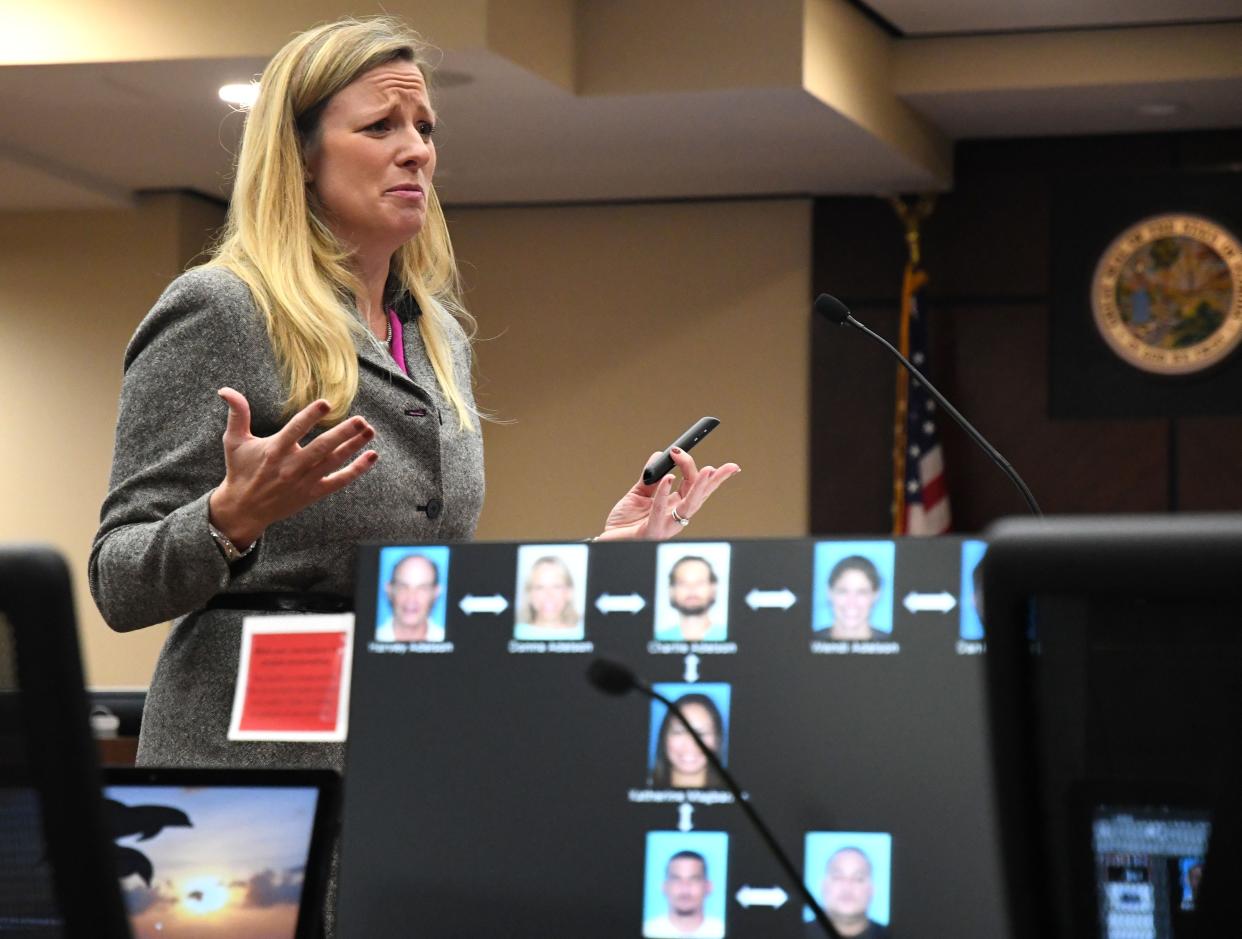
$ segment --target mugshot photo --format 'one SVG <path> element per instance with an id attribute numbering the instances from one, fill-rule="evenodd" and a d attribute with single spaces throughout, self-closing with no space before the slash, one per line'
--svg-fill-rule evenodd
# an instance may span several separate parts
<path id="1" fill-rule="evenodd" d="M 665 705 L 654 700 L 651 705 L 647 761 L 649 785 L 653 788 L 724 788 L 725 785 L 685 727 Z M 728 683 L 656 683 L 653 688 L 677 705 L 689 724 L 723 765 L 728 765 L 727 752 L 731 689 Z"/>
<path id="2" fill-rule="evenodd" d="M 1192 912 L 1197 909 L 1199 893 L 1204 869 L 1204 857 L 1190 856 L 1177 859 L 1178 877 L 1178 908 L 1185 912 Z"/>
<path id="3" fill-rule="evenodd" d="M 892 837 L 890 833 L 870 832 L 811 832 L 806 835 L 804 882 L 841 935 L 868 939 L 889 939 L 892 857 Z M 809 909 L 804 909 L 803 918 L 809 923 L 814 917 Z"/>
<path id="4" fill-rule="evenodd" d="M 961 568 L 959 638 L 968 641 L 983 641 L 985 632 L 982 616 L 983 605 L 982 562 L 987 549 L 986 543 L 978 540 L 966 540 L 961 546 Z"/>
<path id="5" fill-rule="evenodd" d="M 727 870 L 728 834 L 721 832 L 693 832 L 661 831 L 648 833 L 645 864 L 642 935 L 647 939 L 674 939 L 691 936 L 706 939 L 722 939 L 725 935 L 725 916 L 728 894 Z"/>
<path id="6" fill-rule="evenodd" d="M 449 547 L 390 547 L 380 551 L 379 581 L 376 611 L 375 641 L 383 643 L 404 642 L 441 642 L 445 640 L 449 557 Z"/>
<path id="7" fill-rule="evenodd" d="M 893 631 L 893 587 L 896 547 L 893 541 L 834 541 L 815 544 L 812 594 L 814 601 L 812 627 L 814 639 L 834 641 L 873 641 L 890 639 Z"/>
<path id="8" fill-rule="evenodd" d="M 657 553 L 655 599 L 654 636 L 657 641 L 672 642 L 719 642 L 728 639 L 728 597 L 730 546 L 726 543 L 668 543 L 659 545 Z"/>
<path id="9" fill-rule="evenodd" d="M 514 639 L 536 641 L 579 640 L 584 637 L 584 618 L 587 601 L 586 584 L 588 549 L 585 544 L 525 545 L 518 549 L 514 633 Z"/>

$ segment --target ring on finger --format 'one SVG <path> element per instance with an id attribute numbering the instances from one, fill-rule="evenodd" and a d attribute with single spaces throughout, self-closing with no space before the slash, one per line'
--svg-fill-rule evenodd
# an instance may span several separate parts
<path id="1" fill-rule="evenodd" d="M 689 524 L 690 520 L 688 517 L 682 517 L 674 506 L 671 510 L 671 517 L 683 528 Z"/>

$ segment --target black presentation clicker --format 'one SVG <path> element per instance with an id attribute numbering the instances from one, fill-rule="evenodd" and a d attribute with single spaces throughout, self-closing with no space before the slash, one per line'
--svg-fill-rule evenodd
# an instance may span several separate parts
<path id="1" fill-rule="evenodd" d="M 674 462 L 668 451 L 675 447 L 687 452 L 719 425 L 720 419 L 706 415 L 694 424 L 658 456 L 653 459 L 644 469 L 642 479 L 644 484 L 652 485 L 674 469 Z"/>

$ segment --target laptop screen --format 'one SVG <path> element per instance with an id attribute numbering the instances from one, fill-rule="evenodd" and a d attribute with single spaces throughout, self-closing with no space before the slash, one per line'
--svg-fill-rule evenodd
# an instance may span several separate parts
<path id="1" fill-rule="evenodd" d="M 320 839 L 314 837 L 323 799 L 320 786 L 311 783 L 258 785 L 214 779 L 210 773 L 189 771 L 189 777 L 163 781 L 159 777 L 172 771 L 137 771 L 123 782 L 111 770 L 104 794 L 117 849 L 118 873 L 134 939 L 215 939 L 298 939 L 303 907 L 318 905 Z"/>
<path id="2" fill-rule="evenodd" d="M 43 939 L 57 939 L 64 935 L 64 925 L 52 878 L 42 826 L 42 817 L 39 794 L 34 787 L 10 784 L 7 780 L 0 787 L 0 936 L 39 937 Z"/>
<path id="3" fill-rule="evenodd" d="M 1190 920 L 1196 909 L 1211 827 L 1207 812 L 1160 806 L 1101 806 L 1096 808 L 1092 822 L 1092 840 L 1100 917 L 1100 935 L 1106 939 L 1174 939 L 1183 933 L 1179 927 Z"/>

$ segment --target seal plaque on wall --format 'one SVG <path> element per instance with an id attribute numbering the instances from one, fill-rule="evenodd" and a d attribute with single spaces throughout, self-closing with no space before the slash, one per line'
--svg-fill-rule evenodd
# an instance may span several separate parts
<path id="1" fill-rule="evenodd" d="M 1101 255 L 1093 276 L 1091 297 L 1095 323 L 1108 346 L 1124 361 L 1147 372 L 1165 375 L 1182 375 L 1201 371 L 1223 360 L 1242 342 L 1242 243 L 1223 226 L 1198 215 L 1174 213 L 1148 216 L 1119 234 Z"/>

